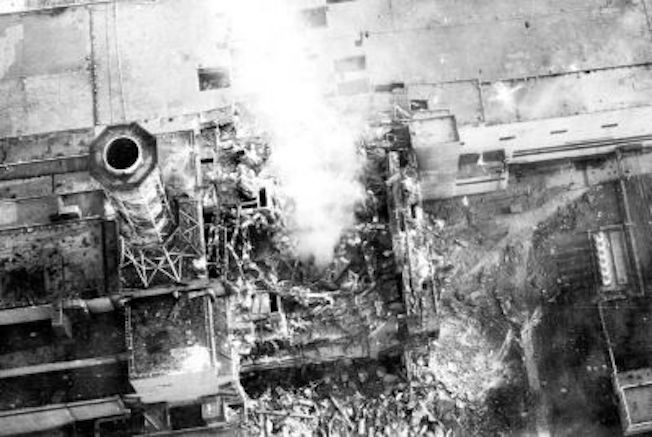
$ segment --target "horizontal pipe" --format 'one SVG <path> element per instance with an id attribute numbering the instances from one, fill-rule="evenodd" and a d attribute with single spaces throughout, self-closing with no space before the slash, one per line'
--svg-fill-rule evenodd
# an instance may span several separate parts
<path id="1" fill-rule="evenodd" d="M 0 310 L 0 326 L 4 326 L 34 322 L 52 319 L 54 308 L 52 304 L 45 304 L 43 305 L 22 307 Z M 92 314 L 99 314 L 113 311 L 115 307 L 110 297 L 102 297 L 87 300 L 81 299 L 64 300 L 62 304 L 65 309 L 83 309 Z"/>
<path id="2" fill-rule="evenodd" d="M 198 297 L 203 294 L 209 294 L 219 298 L 227 294 L 223 285 L 218 282 L 210 283 L 205 280 L 197 280 L 181 286 L 160 286 L 147 289 L 124 289 L 121 294 L 113 294 L 109 296 L 91 299 L 75 299 L 65 300 L 61 303 L 65 309 L 85 309 L 91 314 L 99 314 L 114 311 L 119 301 L 160 296 L 175 293 L 194 293 Z M 7 326 L 47 320 L 52 319 L 53 309 L 52 303 L 43 305 L 20 307 L 0 310 L 0 326 Z"/>
<path id="3" fill-rule="evenodd" d="M 124 353 L 113 356 L 97 357 L 85 359 L 41 364 L 9 369 L 0 369 L 0 379 L 4 379 L 61 371 L 71 370 L 89 367 L 99 366 L 103 365 L 116 364 L 129 359 L 129 353 Z"/>
<path id="4" fill-rule="evenodd" d="M 89 420 L 105 418 L 127 417 L 130 412 L 118 395 L 106 398 L 35 407 L 25 408 L 0 412 L 0 436 L 13 436 L 20 434 L 50 431 L 80 420 Z"/>
<path id="5" fill-rule="evenodd" d="M 13 163 L 0 164 L 0 181 L 19 179 L 24 179 L 47 175 L 61 174 L 88 170 L 88 155 L 77 155 L 75 156 Z"/>

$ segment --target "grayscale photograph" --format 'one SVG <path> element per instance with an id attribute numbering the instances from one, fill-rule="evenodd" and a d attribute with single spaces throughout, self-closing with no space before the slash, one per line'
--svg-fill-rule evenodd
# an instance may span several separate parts
<path id="1" fill-rule="evenodd" d="M 652 0 L 0 0 L 0 437 L 601 437 L 652 436 Z"/>

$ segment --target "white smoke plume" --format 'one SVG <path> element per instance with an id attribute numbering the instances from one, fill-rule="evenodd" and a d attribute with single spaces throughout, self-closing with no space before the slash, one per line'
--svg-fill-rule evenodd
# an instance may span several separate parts
<path id="1" fill-rule="evenodd" d="M 328 104 L 324 95 L 328 88 L 328 77 L 308 55 L 316 46 L 310 46 L 309 36 L 296 20 L 297 14 L 282 0 L 233 0 L 230 10 L 232 39 L 234 46 L 233 64 L 234 72 L 233 84 L 236 93 L 249 95 L 248 108 L 270 136 L 272 153 L 268 170 L 278 178 L 284 195 L 290 198 L 294 206 L 290 219 L 290 228 L 296 241 L 298 254 L 303 257 L 313 256 L 318 264 L 328 263 L 343 230 L 354 223 L 353 211 L 355 203 L 361 199 L 363 191 L 357 180 L 360 163 L 355 144 L 357 135 L 356 125 Z"/>

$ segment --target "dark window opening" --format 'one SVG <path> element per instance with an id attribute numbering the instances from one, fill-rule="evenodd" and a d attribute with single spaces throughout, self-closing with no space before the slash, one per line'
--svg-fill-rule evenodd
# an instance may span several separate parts
<path id="1" fill-rule="evenodd" d="M 396 90 L 401 90 L 405 89 L 405 84 L 401 82 L 392 82 L 394 83 L 376 85 L 373 89 L 377 92 L 393 92 Z"/>
<path id="2" fill-rule="evenodd" d="M 458 161 L 458 178 L 488 177 L 495 177 L 504 172 L 505 153 L 503 149 L 499 150 L 488 151 L 481 154 L 477 153 L 461 154 Z"/>
<path id="3" fill-rule="evenodd" d="M 327 27 L 327 22 L 326 7 L 320 7 L 316 8 L 304 9 L 300 13 L 301 20 L 305 26 L 314 28 L 319 27 Z"/>
<path id="4" fill-rule="evenodd" d="M 261 188 L 259 191 L 259 206 L 262 207 L 266 207 L 268 204 L 266 189 L 265 188 Z"/>
<path id="5" fill-rule="evenodd" d="M 124 137 L 118 138 L 110 142 L 106 147 L 106 163 L 115 170 L 124 170 L 129 168 L 137 162 L 140 153 L 139 148 L 135 141 L 129 138 Z"/>
<path id="6" fill-rule="evenodd" d="M 235 137 L 237 133 L 236 128 L 234 123 L 229 122 L 227 123 L 219 124 L 218 127 L 220 140 L 227 140 Z"/>
<path id="7" fill-rule="evenodd" d="M 461 170 L 469 166 L 473 166 L 477 165 L 478 162 L 480 157 L 480 154 L 474 153 L 472 154 L 461 154 L 459 158 L 458 165 L 458 170 Z"/>
<path id="8" fill-rule="evenodd" d="M 188 405 L 169 408 L 171 426 L 173 430 L 177 430 L 196 427 L 204 426 L 205 423 L 202 417 L 201 406 L 200 404 L 191 404 L 193 405 Z"/>
<path id="9" fill-rule="evenodd" d="M 503 162 L 505 159 L 505 154 L 504 150 L 500 150 L 488 151 L 483 153 L 482 155 L 483 159 L 486 163 L 491 162 Z"/>
<path id="10" fill-rule="evenodd" d="M 334 66 L 336 71 L 342 73 L 348 72 L 361 71 L 366 69 L 366 58 L 363 54 L 362 56 L 355 56 L 343 58 L 334 61 Z"/>
<path id="11" fill-rule="evenodd" d="M 279 312 L 279 301 L 278 303 L 279 298 L 277 294 L 271 293 L 269 294 L 270 298 L 270 312 L 274 313 Z"/>
<path id="12" fill-rule="evenodd" d="M 215 89 L 227 88 L 231 86 L 229 71 L 224 68 L 199 68 L 198 73 L 199 87 L 200 91 Z"/>
<path id="13" fill-rule="evenodd" d="M 414 111 L 423 110 L 427 110 L 428 108 L 428 101 L 423 99 L 416 99 L 414 100 L 410 100 L 410 110 Z"/>
<path id="14" fill-rule="evenodd" d="M 404 149 L 409 147 L 411 143 L 410 140 L 409 128 L 406 126 L 398 126 L 393 128 L 392 128 L 390 132 L 385 135 L 385 137 L 390 143 L 391 141 L 393 147 L 398 148 Z M 408 157 L 404 154 L 399 155 L 400 162 L 400 166 L 403 167 L 408 164 Z"/>
<path id="15" fill-rule="evenodd" d="M 400 168 L 404 168 L 408 166 L 409 164 L 409 158 L 403 153 L 402 152 L 399 156 L 399 166 Z"/>

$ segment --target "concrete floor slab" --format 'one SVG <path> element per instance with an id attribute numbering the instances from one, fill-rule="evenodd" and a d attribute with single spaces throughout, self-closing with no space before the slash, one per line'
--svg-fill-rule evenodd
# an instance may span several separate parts
<path id="1" fill-rule="evenodd" d="M 38 76 L 30 76 L 25 79 L 25 99 L 28 110 L 27 115 L 22 124 L 15 128 L 22 135 L 82 128 L 93 126 L 93 102 L 92 87 L 88 71 L 76 71 L 57 74 Z"/>
<path id="2" fill-rule="evenodd" d="M 229 53 L 225 46 L 226 28 L 222 12 L 210 2 L 203 0 L 193 0 L 185 3 L 181 10 L 176 2 L 169 0 L 146 5 L 122 2 L 106 11 L 115 24 L 106 29 L 115 46 L 110 55 L 116 59 L 104 60 L 98 59 L 97 70 L 98 76 L 107 74 L 108 69 L 112 81 L 118 81 L 122 92 L 127 119 L 164 118 L 227 106 L 230 102 L 229 90 L 217 90 L 199 91 L 197 68 L 230 67 Z M 161 51 L 152 46 L 152 41 L 166 50 Z M 101 39 L 103 35 L 96 35 L 97 40 Z"/>
<path id="3" fill-rule="evenodd" d="M 630 9 L 624 12 L 608 10 L 603 12 L 579 13 L 547 16 L 533 19 L 527 28 L 521 21 L 485 22 L 455 26 L 417 29 L 371 36 L 366 42 L 368 61 L 368 69 L 374 80 L 381 82 L 395 80 L 435 82 L 478 78 L 493 80 L 514 77 L 553 73 L 643 62 L 650 60 L 652 51 L 647 42 L 648 34 L 645 14 L 639 9 Z"/>
<path id="4" fill-rule="evenodd" d="M 494 124 L 545 118 L 574 115 L 588 112 L 603 111 L 648 105 L 652 102 L 652 68 L 648 65 L 573 73 L 560 76 L 545 76 L 523 80 L 500 81 L 482 84 L 483 105 L 487 123 Z"/>
<path id="5" fill-rule="evenodd" d="M 89 31 L 89 14 L 85 8 L 68 8 L 64 10 L 56 10 L 49 13 L 31 14 L 21 17 L 21 24 L 23 29 L 22 52 L 20 71 L 21 76 L 35 76 L 82 70 L 88 67 L 90 50 Z"/>
<path id="6" fill-rule="evenodd" d="M 81 129 L 79 130 L 70 130 L 63 132 L 56 132 L 52 133 L 18 137 L 0 138 L 0 163 L 5 164 L 32 161 L 45 160 L 60 157 L 81 155 L 88 153 L 88 145 L 95 136 L 93 129 Z M 2 119 L 0 116 L 0 124 Z"/>
<path id="7" fill-rule="evenodd" d="M 0 107 L 0 137 L 15 136 L 19 134 L 17 126 L 20 126 L 27 115 L 24 92 L 24 82 L 20 79 L 10 79 L 6 80 L 0 80 L 0 101 L 2 104 Z"/>
<path id="8" fill-rule="evenodd" d="M 469 124 L 478 123 L 483 120 L 483 110 L 481 98 L 481 93 L 477 81 L 461 81 L 459 82 L 449 82 L 437 84 L 410 84 L 408 87 L 408 97 L 410 100 L 415 99 L 423 99 L 428 101 L 428 110 L 449 110 L 455 117 L 458 124 Z"/>
<path id="9" fill-rule="evenodd" d="M 44 14 L 14 15 L 0 16 L 0 48 L 2 52 L 0 67 L 0 94 L 4 94 L 2 111 L 7 113 L 0 123 L 0 136 L 11 136 L 57 130 L 62 130 L 92 125 L 92 88 L 88 71 L 89 50 L 88 13 L 82 7 Z M 69 108 L 63 112 L 59 111 L 61 107 Z"/>
<path id="10" fill-rule="evenodd" d="M 46 196 L 52 194 L 52 185 L 53 181 L 51 176 L 40 176 L 35 178 L 12 180 L 4 181 L 0 181 L 0 199 L 12 199 L 28 197 L 33 197 Z"/>

